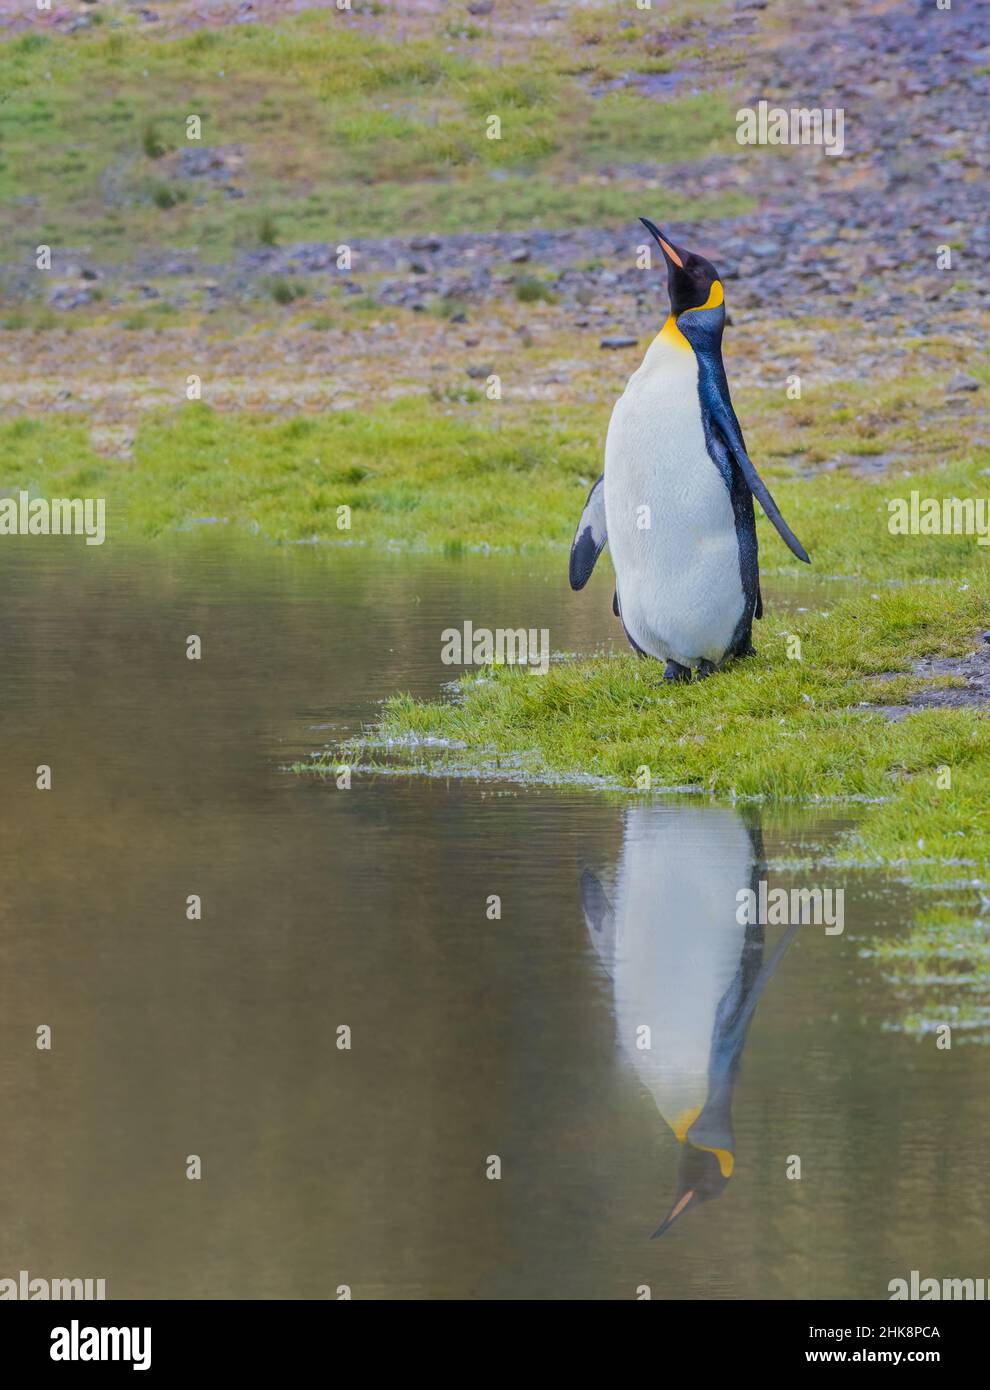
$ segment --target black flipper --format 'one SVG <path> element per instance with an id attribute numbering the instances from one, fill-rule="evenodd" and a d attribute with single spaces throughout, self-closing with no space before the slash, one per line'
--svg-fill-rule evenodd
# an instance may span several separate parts
<path id="1" fill-rule="evenodd" d="M 761 589 L 758 581 L 757 586 L 757 593 L 755 610 L 754 615 L 756 619 L 762 619 L 763 615 L 763 605 Z"/>
<path id="2" fill-rule="evenodd" d="M 614 616 L 620 617 L 620 610 L 618 598 L 617 587 L 613 594 L 613 600 L 612 607 Z"/>
<path id="3" fill-rule="evenodd" d="M 730 400 L 723 369 L 720 382 L 713 378 L 711 389 L 706 403 L 711 414 L 712 422 L 720 434 L 735 465 L 739 470 L 748 488 L 793 554 L 804 563 L 811 563 L 806 550 L 788 526 L 775 502 L 756 470 L 746 451 L 742 433 Z"/>
<path id="4" fill-rule="evenodd" d="M 588 581 L 607 539 L 606 530 L 603 478 L 602 474 L 591 488 L 577 528 L 570 553 L 569 572 L 570 584 L 573 590 L 581 590 Z"/>

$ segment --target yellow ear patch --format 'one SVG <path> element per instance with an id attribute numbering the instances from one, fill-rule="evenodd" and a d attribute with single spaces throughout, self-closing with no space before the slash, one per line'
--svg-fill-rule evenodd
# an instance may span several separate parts
<path id="1" fill-rule="evenodd" d="M 690 310 L 686 310 L 683 312 L 691 312 L 713 308 L 721 306 L 724 302 L 724 293 L 721 281 L 715 280 L 711 286 L 708 298 L 705 303 Z"/>
<path id="2" fill-rule="evenodd" d="M 734 1168 L 734 1155 L 724 1149 L 712 1147 L 707 1150 L 715 1155 L 719 1164 L 720 1171 L 723 1177 L 728 1178 L 732 1175 Z"/>

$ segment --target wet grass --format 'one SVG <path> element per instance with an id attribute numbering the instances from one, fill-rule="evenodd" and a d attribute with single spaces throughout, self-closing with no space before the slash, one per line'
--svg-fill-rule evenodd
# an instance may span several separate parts
<path id="1" fill-rule="evenodd" d="M 544 677 L 516 668 L 495 668 L 463 678 L 456 700 L 424 703 L 398 696 L 388 706 L 382 732 L 388 737 L 431 734 L 484 750 L 538 749 L 547 768 L 599 776 L 620 785 L 652 787 L 691 785 L 727 798 L 887 798 L 910 786 L 910 813 L 897 820 L 888 811 L 883 824 L 888 859 L 910 858 L 917 850 L 915 814 L 928 826 L 932 856 L 961 852 L 957 838 L 936 832 L 943 815 L 956 826 L 972 819 L 965 853 L 987 853 L 987 815 L 976 802 L 985 759 L 990 751 L 990 724 L 978 710 L 924 711 L 896 723 L 865 706 L 903 697 L 903 684 L 919 685 L 910 675 L 900 687 L 870 680 L 874 672 L 905 668 L 914 656 L 933 651 L 969 651 L 990 597 L 986 579 L 961 591 L 961 586 L 909 585 L 841 601 L 828 611 L 765 619 L 755 636 L 760 655 L 681 688 L 664 684 L 660 665 L 625 655 L 555 663 Z M 936 773 L 942 766 L 953 770 L 950 791 L 935 791 Z M 800 639 L 800 660 L 789 656 L 795 635 Z M 966 777 L 976 764 L 977 782 L 971 786 Z"/>

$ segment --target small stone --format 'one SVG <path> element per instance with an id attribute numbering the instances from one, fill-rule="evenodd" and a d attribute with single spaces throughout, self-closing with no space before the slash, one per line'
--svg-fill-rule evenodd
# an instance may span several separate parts
<path id="1" fill-rule="evenodd" d="M 638 343 L 638 338 L 633 336 L 623 335 L 616 335 L 603 338 L 600 342 L 600 349 L 615 350 L 636 346 Z"/>
<path id="2" fill-rule="evenodd" d="M 950 380 L 947 388 L 950 393 L 961 392 L 973 392 L 979 390 L 981 384 L 977 379 L 962 373 L 957 373 Z"/>

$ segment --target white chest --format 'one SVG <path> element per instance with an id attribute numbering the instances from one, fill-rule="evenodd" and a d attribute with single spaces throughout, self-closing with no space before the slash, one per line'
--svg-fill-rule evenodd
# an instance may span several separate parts
<path id="1" fill-rule="evenodd" d="M 707 451 L 698 392 L 698 364 L 693 352 L 660 335 L 614 408 L 606 441 L 604 490 L 608 541 L 617 577 L 623 622 L 635 641 L 649 654 L 694 666 L 702 659 L 719 662 L 730 644 L 744 606 L 734 515 L 726 484 Z"/>

